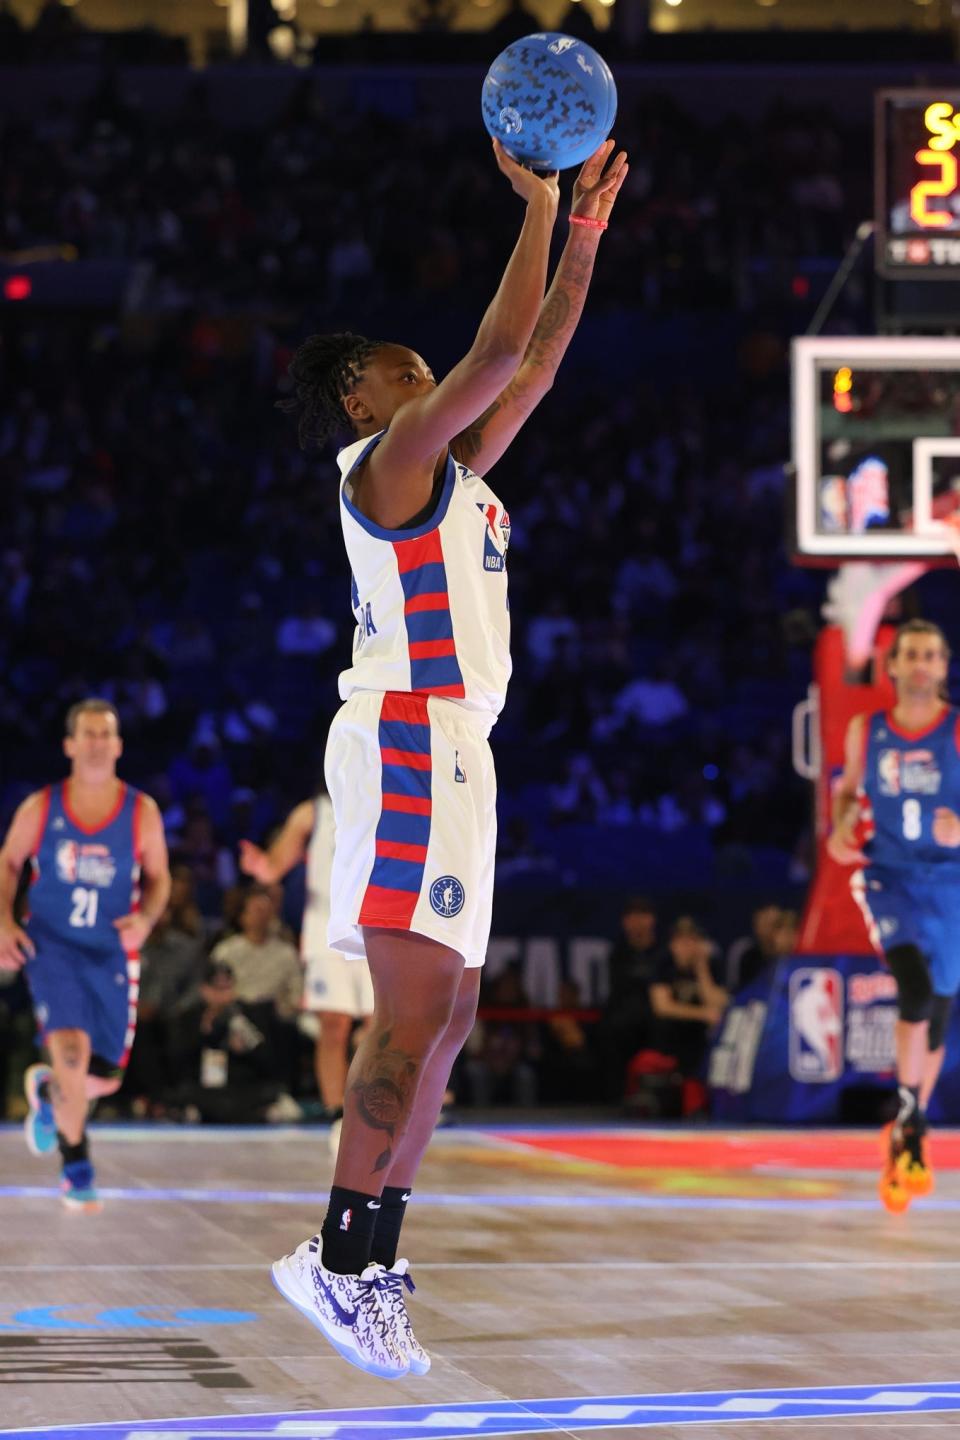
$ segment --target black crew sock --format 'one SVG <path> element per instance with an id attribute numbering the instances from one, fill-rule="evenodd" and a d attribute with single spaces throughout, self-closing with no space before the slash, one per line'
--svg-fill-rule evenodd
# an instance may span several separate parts
<path id="1" fill-rule="evenodd" d="M 89 1160 L 87 1135 L 84 1133 L 79 1143 L 71 1144 L 58 1130 L 57 1137 L 59 1150 L 64 1165 L 76 1162 Z"/>
<path id="2" fill-rule="evenodd" d="M 920 1116 L 919 1103 L 919 1088 L 900 1084 L 898 1090 L 900 1105 L 897 1117 L 897 1123 L 901 1128 L 917 1124 Z"/>
<path id="3" fill-rule="evenodd" d="M 390 1268 L 396 1263 L 400 1233 L 411 1192 L 406 1188 L 386 1186 L 382 1194 L 380 1210 L 377 1214 L 370 1257 L 371 1261 Z"/>
<path id="4" fill-rule="evenodd" d="M 326 1269 L 339 1274 L 360 1274 L 369 1263 L 374 1230 L 381 1204 L 379 1196 L 362 1193 L 334 1185 L 331 1190 L 328 1210 L 321 1228 L 322 1246 L 322 1263 Z"/>

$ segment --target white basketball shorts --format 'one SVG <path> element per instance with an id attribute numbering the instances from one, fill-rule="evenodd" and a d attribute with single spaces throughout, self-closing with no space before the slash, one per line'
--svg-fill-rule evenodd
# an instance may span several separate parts
<path id="1" fill-rule="evenodd" d="M 336 827 L 328 937 L 331 947 L 352 956 L 364 956 L 362 926 L 401 929 L 426 936 L 463 954 L 467 968 L 484 964 L 491 923 L 496 835 L 496 778 L 488 737 L 494 717 L 475 714 L 444 698 L 397 692 L 357 692 L 344 703 L 330 726 L 325 758 L 326 783 L 333 806 Z"/>
<path id="2" fill-rule="evenodd" d="M 366 963 L 328 948 L 325 944 L 318 946 L 314 944 L 303 950 L 305 969 L 303 1008 L 311 1012 L 333 1012 L 361 1019 L 373 1013 L 374 999 L 371 977 Z"/>

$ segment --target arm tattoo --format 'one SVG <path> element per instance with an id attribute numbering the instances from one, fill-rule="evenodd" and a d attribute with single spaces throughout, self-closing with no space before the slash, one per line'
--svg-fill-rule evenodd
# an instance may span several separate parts
<path id="1" fill-rule="evenodd" d="M 579 236 L 571 236 L 558 265 L 522 362 L 516 374 L 501 394 L 484 412 L 456 437 L 452 447 L 455 457 L 469 464 L 482 453 L 485 430 L 495 416 L 504 411 L 512 412 L 510 423 L 516 426 L 531 413 L 551 383 L 580 319 L 593 271 L 596 247 Z"/>
<path id="2" fill-rule="evenodd" d="M 482 447 L 484 430 L 488 424 L 499 411 L 505 408 L 528 410 L 532 408 L 532 404 L 526 401 L 527 384 L 517 375 L 511 381 L 498 398 L 456 438 L 455 453 L 457 458 L 467 462 L 477 457 Z"/>
<path id="3" fill-rule="evenodd" d="M 351 1089 L 356 1096 L 359 1116 L 369 1128 L 385 1132 L 390 1142 L 374 1163 L 373 1174 L 388 1167 L 392 1159 L 392 1147 L 397 1128 L 409 1115 L 418 1066 L 417 1061 L 407 1052 L 390 1046 L 391 1030 L 385 1030 L 378 1038 L 372 1055 L 366 1060 L 360 1077 Z"/>

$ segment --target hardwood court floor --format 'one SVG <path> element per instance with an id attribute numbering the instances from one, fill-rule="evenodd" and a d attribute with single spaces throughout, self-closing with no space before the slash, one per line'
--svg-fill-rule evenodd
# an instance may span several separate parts
<path id="1" fill-rule="evenodd" d="M 418 1335 L 434 1357 L 429 1376 L 385 1383 L 352 1369 L 272 1290 L 268 1263 L 318 1228 L 332 1169 L 323 1131 L 93 1127 L 94 1153 L 107 1204 L 100 1217 L 66 1214 L 54 1195 L 55 1166 L 29 1157 L 16 1128 L 0 1129 L 0 1427 L 93 1436 L 261 1435 L 348 1440 L 369 1437 L 549 1434 L 607 1440 L 641 1430 L 656 1440 L 855 1436 L 960 1438 L 960 1134 L 940 1134 L 936 1142 L 937 1191 L 902 1217 L 889 1217 L 876 1199 L 877 1136 L 860 1132 L 735 1132 L 625 1129 L 545 1131 L 451 1129 L 436 1135 L 403 1234 L 419 1290 L 410 1305 Z M 93 1421 L 117 1427 L 83 1433 L 75 1427 Z M 227 1417 L 179 1426 L 178 1418 Z"/>

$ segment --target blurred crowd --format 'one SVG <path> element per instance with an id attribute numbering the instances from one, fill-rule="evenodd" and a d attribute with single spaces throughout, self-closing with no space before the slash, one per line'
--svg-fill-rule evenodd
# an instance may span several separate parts
<path id="1" fill-rule="evenodd" d="M 242 71 L 232 92 L 229 77 L 174 81 L 162 108 L 152 108 L 153 90 L 138 90 L 135 71 L 107 71 L 88 100 L 70 104 L 63 97 L 0 110 L 0 251 L 67 246 L 81 260 L 137 262 L 151 266 L 143 302 L 165 310 L 189 304 L 246 309 L 293 305 L 342 314 L 402 293 L 429 305 L 477 305 L 490 297 L 516 234 L 517 212 L 491 159 L 487 139 L 472 105 L 440 108 L 428 85 L 384 79 L 377 94 L 361 79 L 321 85 L 314 76 L 253 87 L 242 112 Z M 688 107 L 669 94 L 627 84 L 621 95 L 615 137 L 630 153 L 630 171 L 595 281 L 590 305 L 641 306 L 646 313 L 727 309 L 747 312 L 775 297 L 796 304 L 809 294 L 810 274 L 841 255 L 860 221 L 871 213 L 870 116 L 860 128 L 801 98 L 784 98 L 757 119 Z"/>
<path id="2" fill-rule="evenodd" d="M 459 1107 L 594 1105 L 665 1117 L 696 1116 L 707 1112 L 706 1067 L 709 1051 L 731 998 L 749 986 L 772 981 L 776 963 L 794 950 L 798 915 L 771 902 L 755 909 L 750 932 L 725 949 L 689 914 L 662 921 L 651 897 L 628 896 L 607 959 L 605 999 L 591 1005 L 571 978 L 561 980 L 555 1007 L 532 1006 L 519 965 L 511 964 L 484 978 L 478 1020 L 455 1067 L 449 1101 Z M 315 1048 L 320 1025 L 305 992 L 297 936 L 285 922 L 282 886 L 231 886 L 216 923 L 202 917 L 190 867 L 177 862 L 168 908 L 143 947 L 136 1036 L 121 1091 L 100 1113 L 192 1123 L 272 1123 L 327 1119 L 317 1093 Z M 23 976 L 0 971 L 0 1118 L 23 1114 L 21 1078 L 34 1053 L 34 1023 Z"/>
<path id="3" fill-rule="evenodd" d="M 128 772 L 159 798 L 172 841 L 212 893 L 231 883 L 235 839 L 262 830 L 312 785 L 353 627 L 331 457 L 298 453 L 290 426 L 272 410 L 294 343 L 310 329 L 373 322 L 425 348 L 450 346 L 441 316 L 472 327 L 508 253 L 518 214 L 477 138 L 433 116 L 384 122 L 361 104 L 329 125 L 318 89 L 305 82 L 259 144 L 211 119 L 199 85 L 183 107 L 157 113 L 126 103 L 107 81 L 89 105 L 52 104 L 39 116 L 7 117 L 0 172 L 0 245 L 9 252 L 65 244 L 86 260 L 118 259 L 136 266 L 138 303 L 112 313 L 4 307 L 0 379 L 9 402 L 0 420 L 0 749 L 0 810 L 5 817 L 18 791 L 46 773 L 62 711 L 79 693 L 104 693 L 119 705 L 128 742 Z M 784 336 L 750 305 L 751 256 L 836 255 L 858 207 L 857 153 L 825 115 L 784 108 L 751 132 L 732 120 L 718 126 L 651 95 L 620 131 L 632 154 L 631 176 L 604 244 L 585 325 L 616 324 L 618 362 L 574 349 L 555 389 L 492 477 L 511 509 L 515 682 L 497 735 L 504 794 L 505 862 L 526 874 L 548 860 L 558 829 L 573 823 L 675 834 L 695 825 L 715 848 L 797 850 L 791 874 L 802 880 L 805 795 L 790 773 L 787 720 L 805 688 L 823 581 L 788 567 L 782 542 L 789 421 Z M 656 366 L 644 328 L 662 310 L 663 326 L 739 305 L 739 341 L 721 363 Z M 781 157 L 772 180 L 767 146 Z"/>

